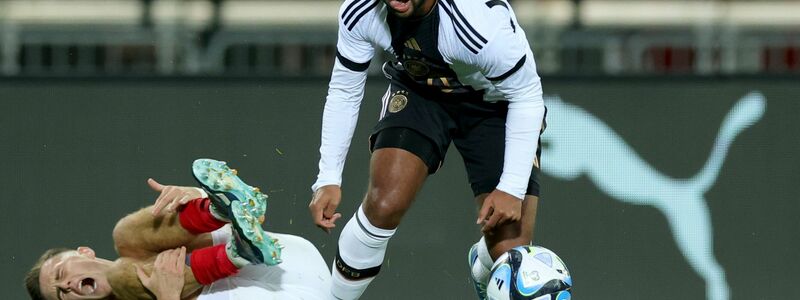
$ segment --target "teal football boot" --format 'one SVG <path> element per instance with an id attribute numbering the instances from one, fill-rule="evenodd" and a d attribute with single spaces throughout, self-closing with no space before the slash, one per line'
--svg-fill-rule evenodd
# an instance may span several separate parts
<path id="1" fill-rule="evenodd" d="M 279 244 L 277 240 L 270 237 L 262 230 L 260 221 L 256 217 L 249 214 L 248 210 L 244 209 L 242 204 L 238 201 L 231 202 L 231 209 L 233 217 L 231 221 L 233 240 L 228 245 L 235 254 L 253 264 L 257 264 L 276 265 L 282 262 L 281 257 L 281 251 L 283 247 Z"/>
<path id="2" fill-rule="evenodd" d="M 216 213 L 229 220 L 232 220 L 230 203 L 236 201 L 240 201 L 244 209 L 248 211 L 250 215 L 259 218 L 263 223 L 263 217 L 265 213 L 267 204 L 267 196 L 260 192 L 258 188 L 250 186 L 243 182 L 237 175 L 237 171 L 228 167 L 225 162 L 211 159 L 198 159 L 193 162 L 192 168 L 193 174 L 195 179 L 208 194 Z"/>
<path id="3" fill-rule="evenodd" d="M 259 189 L 246 184 L 237 175 L 237 171 L 228 167 L 225 162 L 209 159 L 196 159 L 192 166 L 193 175 L 202 188 L 208 193 L 213 212 L 218 215 L 230 221 L 234 232 L 236 251 L 239 255 L 251 262 L 272 265 L 280 263 L 281 246 L 263 230 L 261 226 L 265 219 L 267 196 L 261 193 Z"/>

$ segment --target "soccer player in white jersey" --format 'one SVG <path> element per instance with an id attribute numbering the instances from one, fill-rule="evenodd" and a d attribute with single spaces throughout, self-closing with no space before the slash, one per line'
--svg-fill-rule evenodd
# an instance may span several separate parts
<path id="1" fill-rule="evenodd" d="M 236 171 L 227 167 L 223 162 L 201 159 L 193 164 L 194 175 L 203 189 L 191 187 L 165 186 L 151 179 L 147 181 L 150 187 L 160 194 L 154 205 L 144 208 L 125 217 L 118 222 L 113 233 L 115 247 L 120 257 L 114 261 L 96 257 L 94 251 L 86 246 L 75 250 L 60 248 L 48 250 L 36 263 L 26 276 L 26 286 L 31 299 L 61 300 L 84 299 L 156 299 L 164 300 L 187 299 L 210 300 L 249 299 L 293 299 L 322 300 L 328 297 L 330 274 L 321 255 L 310 242 L 298 236 L 266 232 L 260 229 L 266 207 L 266 198 L 258 189 L 247 185 L 236 176 Z M 172 286 L 166 283 L 173 283 L 161 270 L 165 265 L 182 270 L 184 279 Z M 152 278 L 166 280 L 161 282 Z"/>
<path id="2" fill-rule="evenodd" d="M 366 71 L 376 51 L 388 53 L 394 59 L 383 64 L 382 70 L 391 83 L 382 100 L 383 105 L 379 120 L 370 138 L 372 153 L 368 191 L 361 205 L 342 230 L 332 273 L 332 294 L 339 299 L 354 299 L 359 297 L 379 272 L 388 243 L 426 178 L 442 165 L 448 145 L 453 142 L 463 158 L 479 210 L 477 222 L 485 236 L 469 250 L 469 261 L 478 294 L 482 299 L 493 261 L 506 251 L 516 246 L 529 244 L 532 238 L 539 192 L 538 174 L 538 139 L 544 127 L 545 112 L 540 81 L 526 36 L 517 22 L 511 6 L 505 0 L 345 0 L 340 9 L 337 54 L 323 115 L 318 178 L 311 188 L 315 191 L 309 207 L 315 224 L 330 233 L 340 215 L 336 209 L 341 200 L 341 175 L 354 130 L 367 76 Z"/>

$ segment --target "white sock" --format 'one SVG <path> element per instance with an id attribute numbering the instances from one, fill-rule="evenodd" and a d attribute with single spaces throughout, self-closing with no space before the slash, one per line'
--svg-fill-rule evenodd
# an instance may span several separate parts
<path id="1" fill-rule="evenodd" d="M 471 270 L 472 275 L 475 281 L 481 283 L 486 284 L 491 276 L 491 269 L 494 263 L 491 257 L 485 242 L 485 240 L 483 237 L 475 244 L 477 252 L 477 259 L 472 263 Z"/>
<path id="2" fill-rule="evenodd" d="M 334 261 L 332 268 L 332 281 L 331 292 L 337 299 L 358 299 L 375 277 L 383 261 L 389 239 L 394 235 L 396 229 L 381 229 L 371 224 L 360 206 L 357 211 L 344 227 L 339 239 L 337 257 Z"/>

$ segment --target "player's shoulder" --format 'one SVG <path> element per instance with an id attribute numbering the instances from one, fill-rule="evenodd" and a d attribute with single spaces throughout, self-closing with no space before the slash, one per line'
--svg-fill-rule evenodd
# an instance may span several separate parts
<path id="1" fill-rule="evenodd" d="M 381 0 L 344 0 L 340 6 L 338 14 L 338 18 L 341 28 L 351 31 L 360 24 L 368 23 L 372 19 L 379 15 L 380 15 L 382 6 Z"/>
<path id="2" fill-rule="evenodd" d="M 493 40 L 504 26 L 508 26 L 511 15 L 510 5 L 504 0 L 440 0 L 440 9 L 444 11 L 447 16 L 453 24 L 453 29 L 457 31 L 457 35 L 464 38 L 462 42 L 469 44 L 467 48 L 472 52 L 477 54 L 486 44 Z"/>

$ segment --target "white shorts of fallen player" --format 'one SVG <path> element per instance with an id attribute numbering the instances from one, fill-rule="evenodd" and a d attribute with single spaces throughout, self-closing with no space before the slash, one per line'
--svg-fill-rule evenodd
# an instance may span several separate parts
<path id="1" fill-rule="evenodd" d="M 204 287 L 202 293 L 197 300 L 220 300 L 249 299 L 270 300 L 274 299 L 289 300 L 299 299 L 308 300 L 328 299 L 330 294 L 330 270 L 318 250 L 307 240 L 298 236 L 268 232 L 270 236 L 278 239 L 283 246 L 282 257 L 283 262 L 275 266 L 253 265 L 242 268 L 237 275 L 216 281 L 210 285 Z M 226 243 L 231 236 L 230 227 L 227 225 L 211 233 L 215 245 Z"/>

